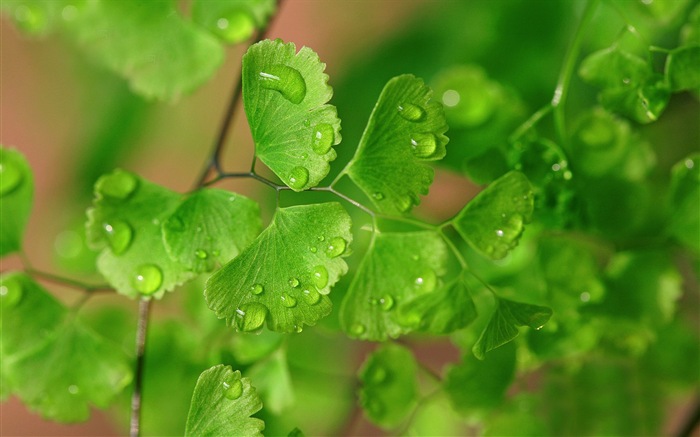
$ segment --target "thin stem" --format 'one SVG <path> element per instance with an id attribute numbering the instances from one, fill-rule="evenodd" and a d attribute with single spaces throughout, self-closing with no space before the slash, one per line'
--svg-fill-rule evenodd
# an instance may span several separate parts
<path id="1" fill-rule="evenodd" d="M 140 432 L 141 402 L 142 398 L 142 389 L 144 369 L 145 349 L 150 313 L 151 303 L 151 299 L 141 299 L 139 303 L 139 313 L 136 337 L 136 360 L 134 380 L 134 389 L 131 401 L 131 410 L 130 437 L 140 437 Z"/>
<path id="2" fill-rule="evenodd" d="M 35 278 L 44 280 L 55 284 L 62 285 L 81 290 L 91 293 L 96 292 L 109 292 L 114 290 L 110 286 L 101 284 L 99 285 L 94 285 L 83 283 L 83 282 L 59 276 L 49 273 L 37 270 L 30 267 L 25 268 L 26 273 Z"/>
<path id="3" fill-rule="evenodd" d="M 444 228 L 452 224 L 451 222 L 447 222 L 438 228 L 440 235 L 445 242 L 453 253 L 460 265 L 463 270 L 467 268 L 467 264 L 462 254 L 458 249 L 454 243 L 444 232 Z"/>
<path id="4" fill-rule="evenodd" d="M 533 128 L 538 122 L 552 111 L 553 107 L 551 103 L 550 103 L 545 106 L 541 108 L 536 112 L 522 124 L 517 128 L 509 138 L 509 142 L 513 143 L 519 139 L 525 134 Z"/>
<path id="5" fill-rule="evenodd" d="M 334 189 L 332 185 L 327 187 L 313 187 L 308 190 L 311 191 L 323 191 L 332 193 L 356 207 L 366 213 L 372 217 L 376 216 L 375 212 L 366 207 L 354 199 Z"/>
<path id="6" fill-rule="evenodd" d="M 579 55 L 584 32 L 593 16 L 596 7 L 600 0 L 590 0 L 587 4 L 573 40 L 566 54 L 562 70 L 560 72 L 557 84 L 551 104 L 554 109 L 553 113 L 557 135 L 562 145 L 566 144 L 565 105 L 575 65 Z"/>

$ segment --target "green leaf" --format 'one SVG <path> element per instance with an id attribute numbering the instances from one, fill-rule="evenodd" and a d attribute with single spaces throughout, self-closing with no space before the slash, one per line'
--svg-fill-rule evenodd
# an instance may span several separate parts
<path id="1" fill-rule="evenodd" d="M 185 436 L 195 436 L 199 437 L 210 436 L 261 436 L 264 429 L 264 421 L 250 417 L 262 409 L 262 403 L 249 379 L 241 377 L 240 371 L 233 371 L 229 366 L 217 365 L 203 372 L 198 379 L 192 399 L 186 425 Z"/>
<path id="2" fill-rule="evenodd" d="M 434 292 L 411 297 L 404 303 L 398 306 L 398 319 L 403 326 L 411 326 L 417 331 L 435 334 L 447 334 L 467 326 L 477 318 L 476 308 L 464 282 L 459 279 Z"/>
<path id="3" fill-rule="evenodd" d="M 599 95 L 599 99 L 602 105 L 609 110 L 617 112 L 643 124 L 649 123 L 657 120 L 667 105 L 670 95 L 666 85 L 659 76 L 656 80 L 650 80 L 649 84 L 630 90 L 623 88 L 612 88 L 604 89 Z"/>
<path id="4" fill-rule="evenodd" d="M 666 78 L 672 91 L 676 92 L 686 90 L 696 90 L 700 88 L 700 45 L 691 45 L 677 48 L 670 52 L 667 58 L 665 69 Z"/>
<path id="5" fill-rule="evenodd" d="M 398 345 L 389 343 L 382 346 L 369 356 L 359 371 L 359 377 L 362 384 L 359 394 L 359 402 L 366 414 L 372 422 L 384 428 L 395 428 L 403 422 L 415 406 L 418 399 L 417 374 L 417 364 L 410 350 Z"/>
<path id="6" fill-rule="evenodd" d="M 243 97 L 246 114 L 251 128 L 257 156 L 286 184 L 295 191 L 301 191 L 317 185 L 330 171 L 329 162 L 334 160 L 337 156 L 333 146 L 340 143 L 340 121 L 335 107 L 327 104 L 332 95 L 332 88 L 327 84 L 328 76 L 324 74 L 325 64 L 320 61 L 317 54 L 307 47 L 302 47 L 297 54 L 294 43 L 283 44 L 281 40 L 266 40 L 253 45 L 243 57 Z"/>
<path id="7" fill-rule="evenodd" d="M 276 0 L 194 0 L 192 4 L 192 18 L 195 23 L 202 25 L 225 42 L 234 44 L 245 41 L 252 36 L 256 29 L 263 29 L 276 10 Z"/>
<path id="8" fill-rule="evenodd" d="M 436 232 L 428 231 L 405 233 L 376 233 L 374 238 L 354 277 L 349 289 L 343 300 L 340 311 L 340 319 L 343 330 L 353 337 L 373 341 L 382 341 L 388 337 L 395 338 L 412 330 L 417 323 L 411 317 L 402 324 L 401 318 L 397 316 L 397 307 L 424 294 L 434 296 L 441 287 L 442 277 L 446 274 L 447 248 L 444 242 Z M 421 304 L 416 304 L 422 311 Z"/>
<path id="9" fill-rule="evenodd" d="M 348 176 L 368 195 L 380 212 L 393 214 L 406 212 L 419 203 L 419 194 L 427 194 L 434 177 L 434 170 L 423 161 L 439 160 L 445 156 L 448 139 L 444 134 L 448 129 L 441 103 L 430 101 L 432 91 L 422 80 L 411 75 L 401 75 L 390 80 L 384 88 L 371 115 L 355 155 L 347 168 Z"/>
<path id="10" fill-rule="evenodd" d="M 54 28 L 58 21 L 61 15 L 61 11 L 66 2 L 59 0 L 4 0 L 0 3 L 0 7 L 10 15 L 15 25 L 26 34 L 38 36 L 44 35 Z"/>
<path id="11" fill-rule="evenodd" d="M 261 328 L 266 319 L 271 330 L 281 332 L 300 332 L 304 324 L 312 325 L 330 313 L 332 305 L 327 295 L 332 287 L 347 270 L 347 265 L 341 256 L 346 252 L 352 239 L 350 217 L 339 203 L 323 203 L 278 209 L 271 224 L 241 254 L 211 276 L 207 282 L 204 293 L 209 307 L 220 317 L 240 331 L 254 331 Z"/>
<path id="12" fill-rule="evenodd" d="M 459 364 L 448 367 L 443 385 L 455 410 L 463 415 L 470 415 L 499 407 L 515 375 L 516 365 L 516 348 L 512 343 L 490 353 L 481 360 L 469 355 L 465 355 Z"/>
<path id="13" fill-rule="evenodd" d="M 247 372 L 248 376 L 251 380 L 256 382 L 256 386 L 263 401 L 267 411 L 279 415 L 292 406 L 295 401 L 295 397 L 294 388 L 292 384 L 286 353 L 283 349 L 279 349 L 267 359 L 259 362 L 249 368 Z"/>
<path id="14" fill-rule="evenodd" d="M 625 88 L 630 89 L 638 87 L 646 83 L 652 74 L 651 68 L 645 60 L 620 48 L 617 44 L 593 53 L 582 61 L 579 70 L 579 75 L 587 82 L 602 88 Z"/>
<path id="15" fill-rule="evenodd" d="M 495 181 L 468 203 L 453 220 L 453 225 L 461 236 L 473 247 L 483 255 L 496 260 L 504 258 L 517 244 L 519 239 L 523 232 L 525 224 L 530 222 L 532 215 L 534 203 L 532 188 L 528 180 L 522 173 L 513 171 Z"/>
<path id="16" fill-rule="evenodd" d="M 16 150 L 0 146 L 0 208 L 2 212 L 2 227 L 0 227 L 0 257 L 20 250 L 22 245 L 22 238 L 29 216 L 32 204 L 34 185 L 32 172 L 24 156 Z"/>
<path id="17" fill-rule="evenodd" d="M 539 329 L 548 321 L 552 314 L 552 309 L 545 307 L 517 302 L 500 298 L 497 298 L 498 305 L 488 324 L 477 341 L 472 350 L 475 356 L 480 359 L 484 359 L 487 352 L 499 347 L 511 341 L 519 335 L 517 326 L 528 326 L 535 329 Z"/>
<path id="18" fill-rule="evenodd" d="M 678 241 L 700 253 L 700 216 L 698 212 L 700 208 L 700 154 L 696 153 L 687 157 L 673 167 L 670 192 L 671 208 L 672 213 L 666 231 Z"/>
<path id="19" fill-rule="evenodd" d="M 189 269 L 198 273 L 212 271 L 218 263 L 225 263 L 231 260 L 259 234 L 262 226 L 258 203 L 241 195 L 220 189 L 206 189 L 195 192 L 182 202 L 170 217 L 163 223 L 163 241 L 170 257 Z"/>
<path id="20" fill-rule="evenodd" d="M 128 80 L 133 90 L 144 96 L 158 99 L 171 100 L 191 91 L 211 77 L 223 60 L 223 49 L 214 36 L 203 30 L 180 15 L 174 2 L 166 0 L 143 1 L 139 0 L 99 0 L 84 3 L 78 6 L 67 30 L 80 47 L 93 58 Z"/>
<path id="21" fill-rule="evenodd" d="M 143 295 L 161 298 L 168 291 L 192 277 L 193 273 L 169 257 L 164 244 L 161 229 L 162 224 L 179 205 L 180 195 L 143 179 L 129 172 L 117 170 L 101 177 L 95 184 L 95 197 L 92 208 L 88 209 L 87 236 L 91 248 L 103 250 L 98 259 L 98 270 L 119 293 L 132 297 Z"/>
<path id="22" fill-rule="evenodd" d="M 305 437 L 305 434 L 297 427 L 296 427 L 291 431 L 290 431 L 287 437 Z"/>

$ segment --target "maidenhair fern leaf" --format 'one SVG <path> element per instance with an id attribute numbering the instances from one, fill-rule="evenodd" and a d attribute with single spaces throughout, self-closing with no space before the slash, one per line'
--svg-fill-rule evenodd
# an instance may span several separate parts
<path id="1" fill-rule="evenodd" d="M 33 177 L 30 167 L 22 154 L 15 150 L 0 146 L 0 208 L 2 212 L 2 225 L 0 229 L 0 257 L 21 249 L 24 230 L 28 220 L 32 204 L 34 188 Z"/>

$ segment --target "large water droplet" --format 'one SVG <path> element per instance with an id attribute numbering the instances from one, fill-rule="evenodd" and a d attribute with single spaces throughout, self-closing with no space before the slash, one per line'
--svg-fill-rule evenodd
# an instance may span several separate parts
<path id="1" fill-rule="evenodd" d="M 359 323 L 354 323 L 350 328 L 350 333 L 353 335 L 358 336 L 363 334 L 366 330 L 365 326 L 362 324 L 358 322 Z"/>
<path id="2" fill-rule="evenodd" d="M 424 293 L 432 292 L 436 288 L 437 282 L 437 275 L 433 270 L 429 268 L 425 268 L 418 277 L 414 280 L 414 285 L 416 289 Z"/>
<path id="3" fill-rule="evenodd" d="M 162 284 L 163 276 L 161 269 L 155 265 L 151 264 L 145 264 L 137 268 L 133 283 L 135 289 L 143 294 L 149 295 L 157 291 Z"/>
<path id="4" fill-rule="evenodd" d="M 419 158 L 430 158 L 435 152 L 437 148 L 437 140 L 435 136 L 431 133 L 414 133 L 411 137 L 410 144 L 411 142 L 412 151 L 415 156 Z"/>
<path id="5" fill-rule="evenodd" d="M 133 238 L 133 231 L 129 224 L 123 221 L 115 219 L 103 224 L 103 228 L 104 234 L 113 253 L 117 255 L 123 254 L 127 250 L 131 243 Z"/>
<path id="6" fill-rule="evenodd" d="M 290 188 L 297 190 L 304 188 L 308 181 L 309 177 L 309 171 L 304 167 L 299 166 L 292 169 L 289 176 L 289 184 Z"/>
<path id="7" fill-rule="evenodd" d="M 315 286 L 320 289 L 324 288 L 328 283 L 329 278 L 327 269 L 323 265 L 318 265 L 313 268 L 312 273 L 312 278 Z"/>
<path id="8" fill-rule="evenodd" d="M 267 307 L 265 305 L 255 302 L 250 302 L 245 304 L 244 304 L 239 308 L 240 312 L 237 311 L 237 315 L 235 321 L 237 328 L 241 331 L 249 332 L 254 331 L 261 327 L 265 321 L 268 311 Z"/>
<path id="9" fill-rule="evenodd" d="M 23 289 L 19 280 L 15 277 L 10 277 L 3 280 L 0 284 L 0 308 L 5 309 L 9 309 L 14 307 L 21 301 L 23 294 Z"/>
<path id="10" fill-rule="evenodd" d="M 0 196 L 3 196 L 11 192 L 21 184 L 23 177 L 20 167 L 13 161 L 9 159 L 4 159 L 0 164 Z"/>
<path id="11" fill-rule="evenodd" d="M 263 293 L 264 289 L 263 285 L 258 283 L 255 284 L 250 287 L 250 289 L 251 293 L 255 295 L 259 295 Z"/>
<path id="12" fill-rule="evenodd" d="M 401 117 L 409 121 L 413 122 L 417 122 L 422 120 L 426 115 L 425 110 L 418 106 L 410 103 L 404 103 L 399 105 L 397 109 Z"/>
<path id="13" fill-rule="evenodd" d="M 496 235 L 499 237 L 503 237 L 504 235 L 504 231 L 501 229 L 497 229 L 496 231 Z"/>
<path id="14" fill-rule="evenodd" d="M 330 124 L 322 123 L 317 125 L 316 125 L 313 131 L 312 142 L 312 148 L 314 152 L 320 155 L 326 154 L 331 148 L 335 139 L 334 134 L 334 129 Z"/>
<path id="15" fill-rule="evenodd" d="M 326 255 L 330 258 L 334 258 L 344 253 L 346 249 L 347 244 L 345 240 L 341 237 L 335 237 L 330 240 L 326 249 Z"/>
<path id="16" fill-rule="evenodd" d="M 281 300 L 284 307 L 290 308 L 295 307 L 297 304 L 297 299 L 287 293 L 283 293 L 281 297 Z"/>
<path id="17" fill-rule="evenodd" d="M 104 196 L 120 200 L 125 200 L 130 196 L 131 196 L 138 186 L 138 179 L 133 175 L 127 172 L 120 170 L 115 170 L 115 171 L 100 178 L 97 184 L 97 191 Z"/>
<path id="18" fill-rule="evenodd" d="M 394 300 L 392 296 L 388 294 L 386 294 L 381 298 L 380 298 L 378 303 L 384 311 L 389 311 L 393 308 L 394 304 Z"/>
<path id="19" fill-rule="evenodd" d="M 302 74 L 297 70 L 288 66 L 280 64 L 276 64 L 265 68 L 265 71 L 260 71 L 259 76 L 262 87 L 267 89 L 274 90 L 280 93 L 284 98 L 293 103 L 298 104 L 302 102 L 306 94 L 306 85 Z"/>
<path id="20" fill-rule="evenodd" d="M 241 10 L 236 10 L 217 20 L 216 25 L 218 30 L 217 32 L 221 37 L 224 40 L 230 43 L 238 43 L 246 40 L 251 37 L 255 30 L 255 23 L 252 16 L 245 11 Z"/>
<path id="21" fill-rule="evenodd" d="M 296 278 L 291 278 L 288 280 L 288 284 L 292 287 L 295 288 L 299 286 L 300 285 L 300 281 Z"/>
<path id="22" fill-rule="evenodd" d="M 230 400 L 234 400 L 239 399 L 243 392 L 243 387 L 242 382 L 238 377 L 229 381 L 225 381 L 222 385 L 224 390 L 224 396 Z"/>
<path id="23" fill-rule="evenodd" d="M 316 290 L 312 288 L 310 289 L 305 289 L 303 292 L 305 299 L 306 300 L 308 304 L 313 305 L 317 304 L 319 302 L 321 298 L 321 294 Z"/>
<path id="24" fill-rule="evenodd" d="M 399 196 L 394 199 L 394 204 L 399 211 L 403 213 L 404 212 L 406 212 L 410 210 L 413 204 L 412 198 L 409 196 Z"/>
<path id="25" fill-rule="evenodd" d="M 208 258 L 208 254 L 205 250 L 201 249 L 197 249 L 195 252 L 196 257 L 199 259 L 203 260 L 207 258 Z"/>

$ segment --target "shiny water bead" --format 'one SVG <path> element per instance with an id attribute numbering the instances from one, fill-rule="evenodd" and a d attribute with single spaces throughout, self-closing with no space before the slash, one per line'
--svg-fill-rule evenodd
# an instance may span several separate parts
<path id="1" fill-rule="evenodd" d="M 289 187 L 293 189 L 298 190 L 303 189 L 307 183 L 309 179 L 309 171 L 304 167 L 299 166 L 292 169 L 289 176 Z"/>
<path id="2" fill-rule="evenodd" d="M 255 295 L 259 295 L 263 293 L 264 289 L 263 285 L 258 283 L 255 284 L 250 287 L 250 289 L 251 293 Z"/>
<path id="3" fill-rule="evenodd" d="M 283 293 L 281 297 L 282 305 L 288 308 L 292 308 L 296 306 L 297 304 L 297 299 L 287 293 Z"/>
<path id="4" fill-rule="evenodd" d="M 315 126 L 312 137 L 312 149 L 316 154 L 323 155 L 329 152 L 335 140 L 334 131 L 333 127 L 330 124 L 322 123 Z"/>
<path id="5" fill-rule="evenodd" d="M 275 64 L 266 67 L 259 74 L 259 79 L 263 88 L 273 90 L 279 92 L 284 98 L 292 103 L 297 104 L 301 103 L 304 99 L 306 95 L 306 84 L 303 77 L 299 71 L 291 67 L 280 64 Z"/>
<path id="6" fill-rule="evenodd" d="M 121 255 L 128 249 L 133 239 L 133 231 L 130 225 L 121 220 L 115 219 L 103 224 L 103 228 L 104 234 L 111 249 L 115 255 Z"/>
<path id="7" fill-rule="evenodd" d="M 23 294 L 23 290 L 22 285 L 18 278 L 14 277 L 9 277 L 4 279 L 0 284 L 0 308 L 5 309 L 9 309 L 15 307 L 22 300 Z"/>
<path id="8" fill-rule="evenodd" d="M 312 279 L 316 287 L 320 289 L 325 288 L 328 283 L 329 277 L 327 269 L 323 265 L 318 265 L 313 268 L 312 273 Z"/>
<path id="9" fill-rule="evenodd" d="M 133 175 L 127 172 L 119 170 L 117 170 L 112 173 L 104 176 L 100 178 L 97 184 L 97 191 L 104 196 L 114 199 L 121 200 L 125 200 L 131 196 L 138 187 L 138 179 Z"/>
<path id="10" fill-rule="evenodd" d="M 227 399 L 231 400 L 235 400 L 241 397 L 243 390 L 243 386 L 242 382 L 240 378 L 235 378 L 228 381 L 223 382 L 224 395 Z"/>
<path id="11" fill-rule="evenodd" d="M 422 158 L 424 159 L 429 158 L 437 151 L 437 140 L 434 134 L 430 133 L 413 133 L 410 141 L 413 154 L 418 158 Z"/>
<path id="12" fill-rule="evenodd" d="M 141 293 L 148 295 L 152 294 L 158 290 L 162 284 L 163 276 L 161 269 L 153 264 L 147 264 L 139 266 L 136 271 L 133 282 L 134 288 Z"/>
<path id="13" fill-rule="evenodd" d="M 417 122 L 422 120 L 426 117 L 426 113 L 424 109 L 416 105 L 409 103 L 403 103 L 397 107 L 400 116 L 406 120 L 413 122 Z"/>
<path id="14" fill-rule="evenodd" d="M 312 288 L 308 289 L 305 289 L 303 292 L 306 302 L 310 305 L 314 305 L 316 304 L 320 301 L 321 297 L 321 294 L 316 290 Z"/>
<path id="15" fill-rule="evenodd" d="M 326 249 L 326 255 L 330 258 L 334 258 L 344 253 L 346 249 L 347 244 L 345 240 L 341 237 L 335 237 L 330 240 Z"/>

